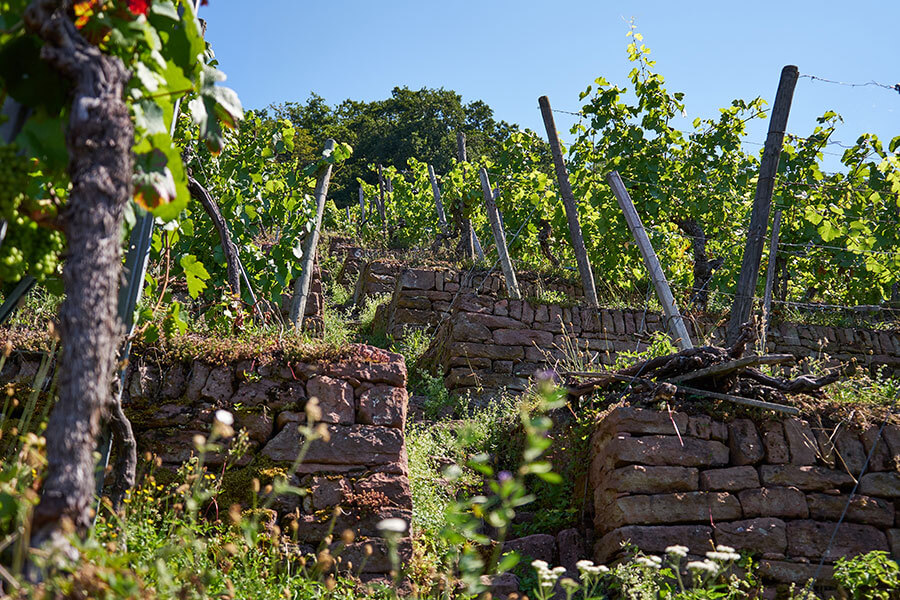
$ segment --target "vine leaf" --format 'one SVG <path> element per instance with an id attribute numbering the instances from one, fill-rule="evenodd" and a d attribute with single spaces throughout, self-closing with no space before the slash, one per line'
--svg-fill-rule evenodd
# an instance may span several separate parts
<path id="1" fill-rule="evenodd" d="M 206 281 L 210 279 L 210 275 L 202 263 L 193 255 L 184 255 L 179 261 L 184 271 L 186 278 L 190 296 L 195 299 L 198 298 L 200 293 L 207 287 Z"/>

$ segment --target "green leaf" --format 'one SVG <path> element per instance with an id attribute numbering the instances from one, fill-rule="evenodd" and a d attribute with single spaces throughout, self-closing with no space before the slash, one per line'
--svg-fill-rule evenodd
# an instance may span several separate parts
<path id="1" fill-rule="evenodd" d="M 207 271 L 202 263 L 193 255 L 186 255 L 181 258 L 179 262 L 184 270 L 187 281 L 188 289 L 190 296 L 195 299 L 198 298 L 200 293 L 207 287 L 205 282 L 210 279 L 210 275 Z"/>

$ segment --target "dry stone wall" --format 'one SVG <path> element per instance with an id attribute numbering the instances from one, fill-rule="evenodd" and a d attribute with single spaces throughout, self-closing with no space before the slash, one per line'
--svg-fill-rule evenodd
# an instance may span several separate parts
<path id="1" fill-rule="evenodd" d="M 306 491 L 306 496 L 286 495 L 275 498 L 272 505 L 284 531 L 292 531 L 292 521 L 297 523 L 296 538 L 304 551 L 311 552 L 332 532 L 337 540 L 346 528 L 354 532 L 355 542 L 341 548 L 342 564 L 352 563 L 369 575 L 387 574 L 391 568 L 386 546 L 375 527 L 384 518 L 400 518 L 409 524 L 412 510 L 404 432 L 407 404 L 407 372 L 402 356 L 369 346 L 357 346 L 338 359 L 302 362 L 245 360 L 232 364 L 211 364 L 203 361 L 175 362 L 155 361 L 153 351 L 133 355 L 124 396 L 125 410 L 133 425 L 140 453 L 156 454 L 162 464 L 158 478 L 173 472 L 194 454 L 194 436 L 209 435 L 216 410 L 229 410 L 235 417 L 234 429 L 247 431 L 249 451 L 225 472 L 219 506 L 227 507 L 233 502 L 251 505 L 251 481 L 258 478 L 264 487 L 279 473 L 287 477 L 290 484 Z M 287 472 L 305 443 L 297 427 L 306 423 L 305 405 L 311 397 L 317 397 L 327 437 L 310 443 L 303 461 L 291 473 Z M 4 369 L 0 381 L 29 384 L 37 370 L 39 355 L 14 352 Z M 227 457 L 224 452 L 205 457 L 205 464 L 218 473 Z M 401 541 L 401 552 L 407 557 L 410 552 L 409 538 Z M 366 545 L 373 547 L 373 555 L 366 557 Z"/>
<path id="2" fill-rule="evenodd" d="M 593 360 L 612 365 L 620 351 L 646 351 L 653 332 L 665 332 L 665 318 L 657 313 L 638 310 L 602 309 L 593 311 L 579 303 L 578 286 L 563 281 L 547 284 L 525 278 L 523 296 L 530 299 L 518 301 L 507 299 L 502 276 L 496 273 L 463 273 L 447 268 L 405 268 L 396 262 L 374 261 L 365 266 L 356 288 L 366 294 L 391 292 L 391 301 L 383 306 L 378 318 L 385 331 L 398 338 L 408 327 L 437 327 L 434 341 L 425 358 L 428 366 L 446 378 L 446 385 L 452 392 L 493 393 L 502 388 L 523 390 L 532 374 L 572 354 L 589 352 Z M 782 323 L 771 326 L 767 341 L 768 351 L 845 362 L 852 359 L 865 368 L 886 368 L 888 373 L 900 374 L 900 331 L 895 331 Z M 686 324 L 693 339 L 723 344 L 724 326 L 690 319 Z M 572 300 L 565 304 L 547 304 L 536 299 L 541 291 L 550 290 Z"/>
<path id="3" fill-rule="evenodd" d="M 714 544 L 723 544 L 756 556 L 763 579 L 779 584 L 805 581 L 812 576 L 821 557 L 825 557 L 824 579 L 832 577 L 834 560 L 875 550 L 889 551 L 900 558 L 900 532 L 895 506 L 900 497 L 900 428 L 889 424 L 879 438 L 877 426 L 859 432 L 841 428 L 835 436 L 800 419 L 772 420 L 758 424 L 746 418 L 725 423 L 703 416 L 629 408 L 616 408 L 598 423 L 592 439 L 590 476 L 595 528 L 594 560 L 605 563 L 620 557 L 623 542 L 630 542 L 645 552 L 659 554 L 669 545 L 684 545 L 700 556 Z M 828 545 L 869 452 L 875 451 L 833 542 Z"/>

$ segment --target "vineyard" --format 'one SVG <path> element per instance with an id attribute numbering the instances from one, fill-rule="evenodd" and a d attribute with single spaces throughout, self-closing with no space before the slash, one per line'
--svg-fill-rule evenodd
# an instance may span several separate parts
<path id="1" fill-rule="evenodd" d="M 785 66 L 774 99 L 739 99 L 683 129 L 674 127 L 687 108 L 686 94 L 670 91 L 633 23 L 626 48 L 630 73 L 597 78 L 559 110 L 538 98 L 545 133 L 495 121 L 489 107 L 443 90 L 395 88 L 390 100 L 328 107 L 321 98 L 245 111 L 206 39 L 200 0 L 0 0 L 0 315 L 2 406 L 0 429 L 0 598 L 260 598 L 365 597 L 710 598 L 894 598 L 898 593 L 900 426 L 896 411 L 900 350 L 900 141 L 844 131 L 823 90 L 845 84 Z M 814 130 L 796 132 L 788 125 L 792 97 L 815 91 L 824 103 Z M 753 120 L 770 124 L 765 143 L 748 138 Z M 555 115 L 574 118 L 570 132 L 557 132 Z"/>

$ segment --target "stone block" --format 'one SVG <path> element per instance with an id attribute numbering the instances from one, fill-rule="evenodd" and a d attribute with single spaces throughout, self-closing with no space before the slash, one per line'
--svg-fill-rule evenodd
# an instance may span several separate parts
<path id="1" fill-rule="evenodd" d="M 845 518 L 847 521 L 861 523 L 886 528 L 893 526 L 895 514 L 893 502 L 860 494 L 856 494 L 850 502 Z M 849 499 L 849 495 L 834 495 L 818 493 L 807 494 L 807 503 L 809 507 L 809 515 L 811 519 L 838 521 L 841 517 Z"/>
<path id="2" fill-rule="evenodd" d="M 401 430 L 393 428 L 368 425 L 333 425 L 326 425 L 330 441 L 316 440 L 309 445 L 305 461 L 310 463 L 330 465 L 382 465 L 399 461 L 403 447 L 403 434 Z M 262 450 L 262 454 L 277 462 L 294 462 L 304 441 L 294 427 L 287 427 L 277 434 Z"/>
<path id="3" fill-rule="evenodd" d="M 361 394 L 356 412 L 356 422 L 361 424 L 378 425 L 392 427 L 403 428 L 406 418 L 408 398 L 407 389 L 391 386 L 377 385 Z"/>
<path id="4" fill-rule="evenodd" d="M 355 491 L 359 493 L 367 493 L 378 492 L 384 494 L 395 507 L 411 509 L 412 505 L 411 493 L 408 478 L 400 475 L 385 473 L 376 473 L 357 480 L 353 484 Z"/>
<path id="5" fill-rule="evenodd" d="M 697 468 L 672 466 L 658 466 L 630 465 L 609 472 L 607 476 L 600 478 L 597 485 L 620 493 L 653 494 L 694 491 L 698 490 L 698 480 L 699 472 Z"/>
<path id="6" fill-rule="evenodd" d="M 353 389 L 351 385 L 345 381 L 328 376 L 317 376 L 310 379 L 305 386 L 310 398 L 317 397 L 322 414 L 320 421 L 327 423 L 335 423 L 351 424 L 355 422 L 355 406 Z"/>
<path id="7" fill-rule="evenodd" d="M 479 357 L 488 358 L 494 360 L 521 360 L 524 356 L 525 352 L 521 346 L 506 345 L 486 344 L 467 342 L 463 342 L 454 345 L 453 349 L 457 356 Z"/>
<path id="8" fill-rule="evenodd" d="M 726 492 L 697 492 L 642 495 L 611 497 L 609 504 L 602 508 L 598 505 L 596 509 L 595 528 L 601 531 L 606 531 L 627 525 L 652 525 L 670 523 L 704 522 L 711 518 L 715 521 L 737 520 L 742 517 L 741 504 L 736 497 Z"/>
<path id="9" fill-rule="evenodd" d="M 783 425 L 785 435 L 789 448 L 791 457 L 790 462 L 795 465 L 815 465 L 817 454 L 817 444 L 812 430 L 806 422 L 796 418 L 791 418 L 784 421 Z"/>
<path id="10" fill-rule="evenodd" d="M 876 472 L 894 470 L 894 463 L 891 456 L 890 450 L 884 438 L 878 435 L 880 427 L 874 425 L 865 429 L 861 434 L 859 438 L 863 445 L 865 454 L 868 456 L 871 451 L 871 458 L 867 470 Z"/>
<path id="11" fill-rule="evenodd" d="M 611 460 L 614 466 L 622 466 L 632 463 L 660 466 L 664 465 L 694 467 L 714 467 L 728 465 L 728 449 L 721 442 L 683 438 L 684 445 L 676 436 L 655 435 L 640 437 L 626 437 L 620 434 L 610 440 L 603 451 Z"/>
<path id="12" fill-rule="evenodd" d="M 777 421 L 767 421 L 761 426 L 762 438 L 765 454 L 765 462 L 771 464 L 784 464 L 790 462 L 790 454 L 784 432 L 784 428 L 781 422 Z"/>
<path id="13" fill-rule="evenodd" d="M 523 557 L 525 565 L 529 563 L 533 560 L 543 560 L 552 565 L 556 565 L 557 558 L 556 537 L 546 534 L 534 534 L 505 542 L 503 546 L 503 551 L 506 552 L 514 551 Z"/>
<path id="14" fill-rule="evenodd" d="M 702 552 L 711 547 L 712 535 L 712 528 L 707 525 L 675 525 L 673 526 L 629 526 L 616 529 L 606 534 L 597 541 L 594 547 L 594 559 L 598 564 L 607 563 L 621 552 L 623 543 L 628 542 L 633 544 L 646 553 L 656 554 L 663 553 L 666 547 L 674 545 L 683 545 L 697 552 Z"/>
<path id="15" fill-rule="evenodd" d="M 709 440 L 712 433 L 712 420 L 709 416 L 703 415 L 697 415 L 695 416 L 690 416 L 688 420 L 687 435 L 698 438 L 698 439 Z"/>
<path id="16" fill-rule="evenodd" d="M 687 432 L 688 422 L 687 414 L 674 412 L 671 418 L 667 412 L 629 407 L 621 407 L 615 409 L 608 414 L 599 425 L 598 429 L 611 432 L 625 432 L 635 434 L 653 434 L 676 435 L 676 428 L 683 434 Z"/>
<path id="17" fill-rule="evenodd" d="M 888 551 L 887 537 L 883 532 L 873 526 L 843 522 L 840 526 L 827 553 L 823 556 L 828 562 L 843 557 L 850 557 L 876 550 Z M 788 552 L 790 556 L 817 559 L 822 557 L 832 538 L 837 524 L 833 522 L 825 522 L 809 520 L 798 520 L 787 523 Z"/>
<path id="18" fill-rule="evenodd" d="M 761 481 L 764 486 L 794 486 L 805 491 L 822 491 L 849 486 L 854 483 L 853 478 L 845 472 L 809 465 L 800 466 L 791 464 L 792 465 L 761 465 L 760 470 Z"/>
<path id="19" fill-rule="evenodd" d="M 891 555 L 894 560 L 900 559 L 900 529 L 893 528 L 895 529 L 888 529 L 886 533 Z"/>
<path id="20" fill-rule="evenodd" d="M 731 464 L 739 466 L 756 464 L 764 457 L 764 449 L 759 435 L 753 422 L 748 419 L 736 419 L 729 424 L 729 438 L 730 460 Z"/>
<path id="21" fill-rule="evenodd" d="M 186 388 L 185 395 L 188 400 L 194 402 L 200 399 L 201 393 L 205 386 L 211 370 L 209 366 L 202 362 L 194 361 L 191 371 L 188 377 L 188 382 Z"/>
<path id="22" fill-rule="evenodd" d="M 552 345 L 554 337 L 551 332 L 531 329 L 498 329 L 493 332 L 493 339 L 496 344 L 504 346 L 536 346 L 540 347 Z"/>
<path id="23" fill-rule="evenodd" d="M 492 330 L 499 329 L 525 329 L 528 327 L 519 320 L 504 316 L 499 316 L 492 314 L 473 313 L 466 316 L 473 322 L 481 324 Z"/>
<path id="24" fill-rule="evenodd" d="M 861 472 L 866 460 L 866 453 L 863 446 L 856 433 L 844 428 L 839 431 L 835 438 L 835 449 L 840 456 L 843 463 L 850 472 L 857 476 Z"/>
<path id="25" fill-rule="evenodd" d="M 881 473 L 867 473 L 861 478 L 858 492 L 865 495 L 894 499 L 900 499 L 900 474 L 893 472 L 883 472 Z"/>
<path id="26" fill-rule="evenodd" d="M 801 586 L 814 577 L 818 576 L 818 582 L 823 585 L 833 581 L 834 568 L 825 564 L 820 572 L 816 564 L 802 563 L 778 560 L 762 560 L 759 564 L 759 574 L 764 580 L 773 581 L 783 584 L 797 584 Z"/>
<path id="27" fill-rule="evenodd" d="M 766 517 L 774 517 L 791 519 L 798 518 L 803 519 L 809 516 L 808 508 L 805 495 L 799 489 L 786 487 L 765 487 L 740 491 L 738 495 L 745 518 Z"/>
<path id="28" fill-rule="evenodd" d="M 426 290 L 435 288 L 435 271 L 428 269 L 408 269 L 400 276 L 400 281 L 402 288 Z"/>
<path id="29" fill-rule="evenodd" d="M 758 474 L 755 468 L 751 466 L 740 466 L 720 469 L 712 469 L 704 470 L 700 475 L 700 486 L 702 490 L 717 491 L 730 491 L 734 492 L 746 489 L 757 488 L 761 485 Z"/>
<path id="30" fill-rule="evenodd" d="M 327 477 L 325 476 L 316 476 L 310 481 L 308 497 L 311 511 L 317 511 L 338 506 L 343 502 L 345 494 L 351 489 L 345 478 L 338 476 Z"/>
<path id="31" fill-rule="evenodd" d="M 365 356 L 355 357 L 333 364 L 329 365 L 325 374 L 342 379 L 353 378 L 359 381 L 367 381 L 371 383 L 381 383 L 399 387 L 405 387 L 407 382 L 407 372 L 405 362 L 401 355 L 372 347 L 365 346 Z"/>
<path id="32" fill-rule="evenodd" d="M 835 468 L 836 464 L 836 460 L 833 441 L 830 437 L 829 433 L 825 431 L 816 431 L 815 433 L 817 444 L 819 451 L 819 459 L 830 468 Z"/>
<path id="33" fill-rule="evenodd" d="M 586 557 L 584 541 L 580 532 L 574 528 L 569 528 L 558 533 L 556 537 L 556 545 L 558 550 L 559 564 L 564 567 L 570 572 L 577 573 L 576 563 L 580 560 Z"/>
<path id="34" fill-rule="evenodd" d="M 787 546 L 786 523 L 780 519 L 768 517 L 750 519 L 725 523 L 717 523 L 714 533 L 716 543 L 732 547 L 738 551 L 747 551 L 770 558 L 774 558 L 778 555 L 784 555 Z"/>

